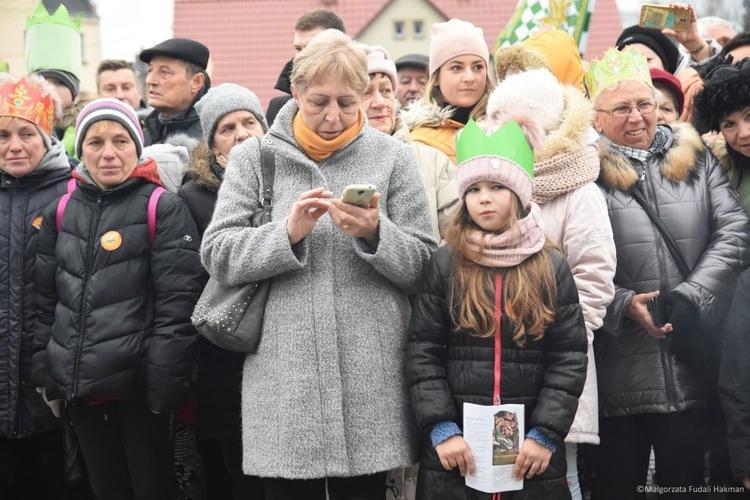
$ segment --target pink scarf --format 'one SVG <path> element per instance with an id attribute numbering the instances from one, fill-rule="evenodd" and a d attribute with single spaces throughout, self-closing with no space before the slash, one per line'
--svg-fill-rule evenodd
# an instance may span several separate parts
<path id="1" fill-rule="evenodd" d="M 487 267 L 514 267 L 541 250 L 545 242 L 544 226 L 540 216 L 540 207 L 535 203 L 531 203 L 531 209 L 529 215 L 515 223 L 512 227 L 500 234 L 490 233 L 480 230 L 469 232 L 467 248 L 470 254 L 481 256 L 474 262 Z M 478 243 L 483 238 L 483 249 Z"/>

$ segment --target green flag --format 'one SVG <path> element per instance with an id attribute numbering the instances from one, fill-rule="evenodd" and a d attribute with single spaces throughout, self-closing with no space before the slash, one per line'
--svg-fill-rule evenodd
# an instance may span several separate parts
<path id="1" fill-rule="evenodd" d="M 587 42 L 589 21 L 594 8 L 595 0 L 519 0 L 516 8 L 508 23 L 497 39 L 493 52 L 503 46 L 513 45 L 521 42 L 528 38 L 541 26 L 550 26 L 567 31 L 578 44 L 579 53 L 584 54 Z"/>

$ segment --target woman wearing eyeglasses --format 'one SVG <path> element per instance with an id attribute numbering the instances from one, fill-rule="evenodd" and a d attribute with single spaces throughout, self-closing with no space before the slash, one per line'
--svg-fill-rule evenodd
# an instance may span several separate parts
<path id="1" fill-rule="evenodd" d="M 708 152 L 698 133 L 689 124 L 657 125 L 654 90 L 645 59 L 635 49 L 627 48 L 620 52 L 608 51 L 601 60 L 592 60 L 585 80 L 595 106 L 594 125 L 600 136 L 601 184 L 605 193 L 617 251 L 614 299 L 608 308 L 603 327 L 594 339 L 600 400 L 600 437 L 596 499 L 646 498 L 642 487 L 646 482 L 650 451 L 654 447 L 659 487 L 703 487 L 706 426 L 717 391 L 711 354 L 717 352 L 713 336 L 725 317 L 730 306 L 737 274 L 749 264 L 746 256 L 750 245 L 750 221 L 716 158 Z M 659 313 L 654 321 L 648 306 Z"/>

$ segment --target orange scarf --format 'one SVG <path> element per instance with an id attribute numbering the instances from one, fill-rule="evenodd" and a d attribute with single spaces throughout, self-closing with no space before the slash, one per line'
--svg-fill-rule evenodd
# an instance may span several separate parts
<path id="1" fill-rule="evenodd" d="M 337 137 L 330 141 L 324 140 L 303 123 L 300 113 L 297 113 L 293 121 L 293 132 L 296 140 L 310 158 L 317 162 L 319 162 L 326 159 L 353 139 L 360 131 L 364 122 L 364 116 L 360 108 L 358 111 L 358 119 L 354 124 L 345 130 Z"/>

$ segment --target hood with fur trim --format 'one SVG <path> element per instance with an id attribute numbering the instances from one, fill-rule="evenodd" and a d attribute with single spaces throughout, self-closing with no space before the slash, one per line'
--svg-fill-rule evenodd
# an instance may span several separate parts
<path id="1" fill-rule="evenodd" d="M 196 148 L 192 152 L 190 162 L 190 168 L 189 173 L 193 180 L 198 184 L 206 187 L 214 191 L 218 191 L 221 181 L 214 172 L 212 168 L 212 153 L 205 142 L 200 142 Z"/>
<path id="2" fill-rule="evenodd" d="M 697 132 L 689 123 L 676 123 L 665 128 L 672 129 L 667 140 L 661 150 L 654 153 L 663 155 L 660 165 L 660 171 L 664 178 L 674 182 L 680 182 L 688 178 L 695 167 L 698 155 L 705 150 L 705 145 Z M 602 142 L 599 149 L 601 168 L 599 182 L 610 189 L 626 191 L 638 182 L 638 174 L 627 157 Z"/>
<path id="3" fill-rule="evenodd" d="M 546 69 L 552 72 L 552 68 L 544 57 L 536 51 L 530 50 L 521 44 L 517 44 L 511 46 L 499 48 L 495 55 L 495 63 L 497 78 L 498 82 L 504 80 L 508 74 L 513 74 L 523 72 L 534 69 Z"/>
<path id="4" fill-rule="evenodd" d="M 442 108 L 434 104 L 429 103 L 423 100 L 419 100 L 412 103 L 408 108 L 402 109 L 401 116 L 408 127 L 410 131 L 420 127 L 439 127 L 453 116 L 454 110 L 450 105 Z"/>
<path id="5" fill-rule="evenodd" d="M 535 162 L 541 162 L 561 154 L 577 152 L 587 144 L 587 134 L 590 130 L 593 118 L 593 106 L 574 86 L 563 85 L 564 110 L 561 124 L 557 129 L 550 131 L 545 139 L 539 152 L 535 152 Z"/>

